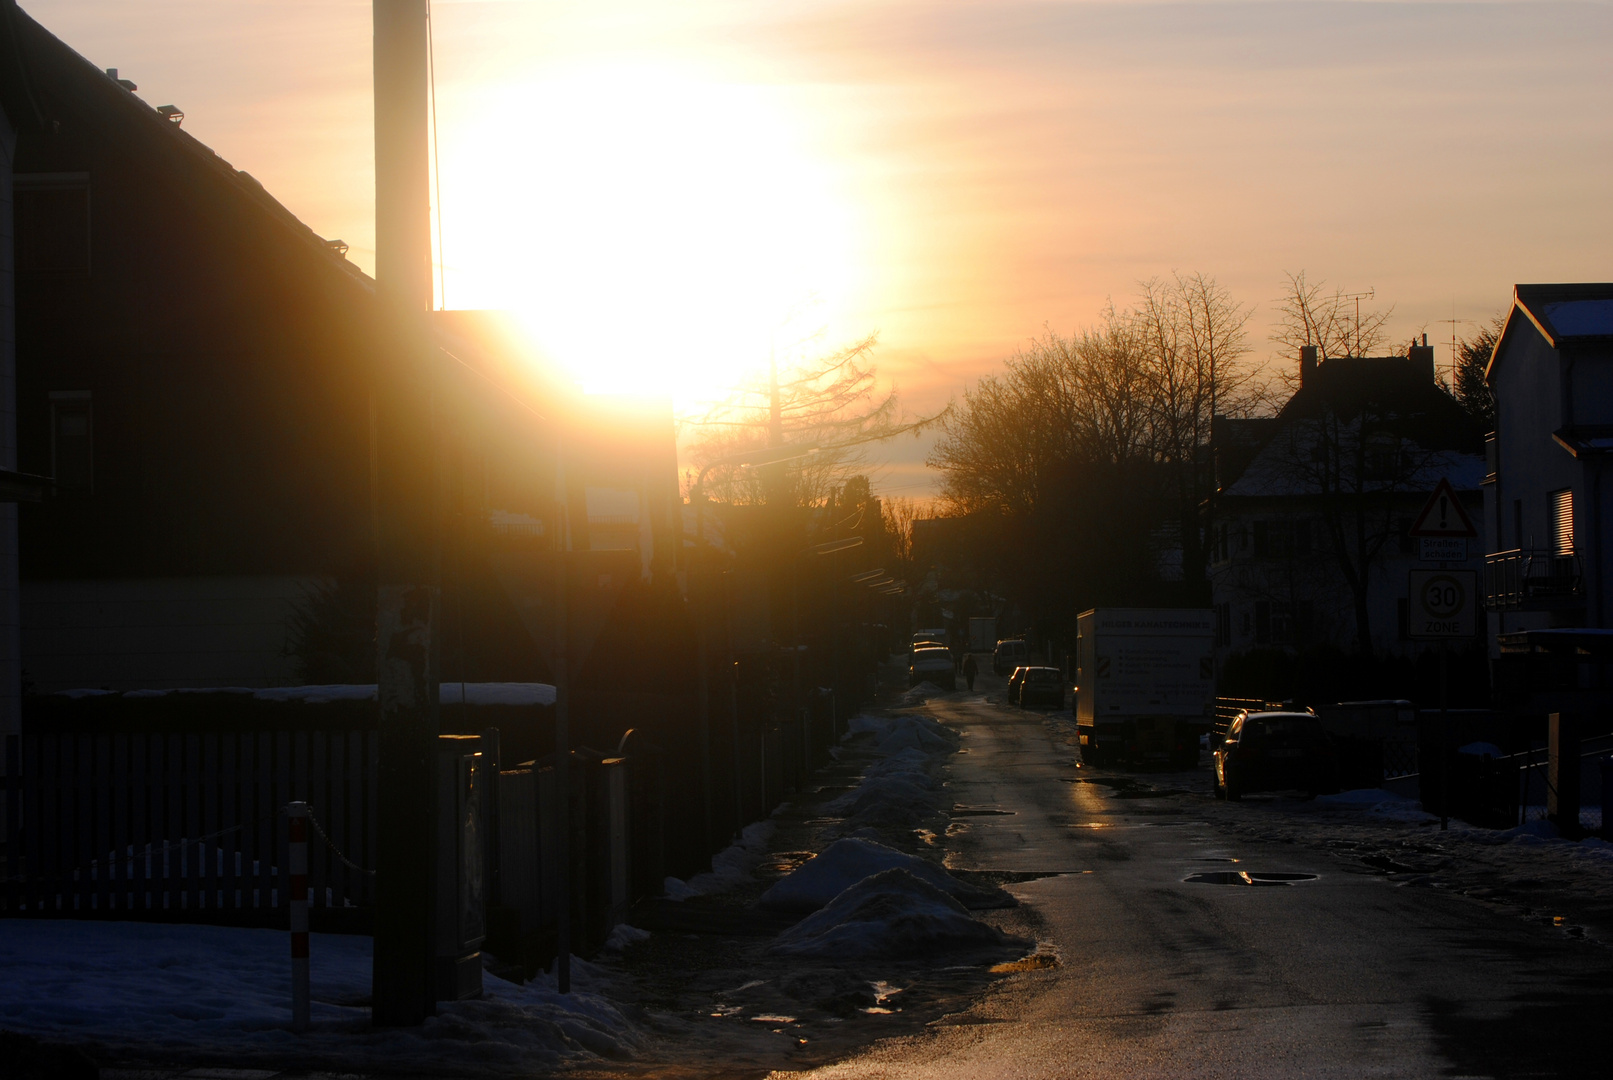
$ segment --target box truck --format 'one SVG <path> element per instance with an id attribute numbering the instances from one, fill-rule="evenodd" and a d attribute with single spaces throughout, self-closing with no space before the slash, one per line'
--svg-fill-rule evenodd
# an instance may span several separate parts
<path id="1" fill-rule="evenodd" d="M 970 617 L 969 622 L 969 651 L 975 653 L 991 652 L 994 648 L 996 643 L 996 617 Z"/>
<path id="2" fill-rule="evenodd" d="M 1082 761 L 1101 765 L 1124 760 L 1135 764 L 1164 763 L 1184 768 L 1197 764 L 1201 737 L 1208 732 L 1213 718 L 1215 625 L 1212 611 L 1205 609 L 1097 608 L 1078 615 L 1075 672 L 1075 710 Z"/>

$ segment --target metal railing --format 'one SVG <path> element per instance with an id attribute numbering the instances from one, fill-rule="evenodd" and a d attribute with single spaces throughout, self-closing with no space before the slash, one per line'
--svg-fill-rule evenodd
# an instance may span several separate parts
<path id="1" fill-rule="evenodd" d="M 1524 608 L 1564 606 L 1582 601 L 1584 594 L 1583 573 L 1579 557 L 1574 554 L 1563 554 L 1545 550 L 1517 549 L 1492 553 L 1485 557 L 1484 580 L 1485 604 L 1487 610 L 1515 610 Z"/>

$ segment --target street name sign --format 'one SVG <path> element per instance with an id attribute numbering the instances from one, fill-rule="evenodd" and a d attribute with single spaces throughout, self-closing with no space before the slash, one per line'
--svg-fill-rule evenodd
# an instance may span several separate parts
<path id="1" fill-rule="evenodd" d="M 1425 536 L 1419 538 L 1419 553 L 1421 561 L 1430 562 L 1464 562 L 1467 557 L 1467 539 L 1463 537 L 1431 537 Z"/>
<path id="2" fill-rule="evenodd" d="M 1442 478 L 1431 496 L 1415 520 L 1409 532 L 1409 536 L 1435 538 L 1477 538 L 1477 531 L 1460 502 L 1448 478 Z"/>
<path id="3" fill-rule="evenodd" d="M 1408 574 L 1408 636 L 1415 640 L 1472 639 L 1477 629 L 1477 575 L 1475 571 L 1455 570 L 1410 570 Z"/>

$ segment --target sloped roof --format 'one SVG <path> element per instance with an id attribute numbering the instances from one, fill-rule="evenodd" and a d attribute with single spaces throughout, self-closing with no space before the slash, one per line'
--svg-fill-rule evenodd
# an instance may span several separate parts
<path id="1" fill-rule="evenodd" d="M 1331 415 L 1342 427 L 1344 438 L 1359 438 L 1362 419 L 1371 414 L 1373 429 L 1383 428 L 1423 451 L 1415 466 L 1388 485 L 1375 485 L 1385 490 L 1431 490 L 1440 478 L 1448 478 L 1457 490 L 1477 490 L 1486 472 L 1482 448 L 1483 433 L 1456 401 L 1435 382 L 1431 358 L 1420 350 L 1410 356 L 1331 358 L 1318 365 L 1265 429 L 1263 443 L 1234 481 L 1223 487 L 1222 496 L 1270 498 L 1316 494 L 1310 480 L 1294 462 L 1296 454 L 1303 458 L 1321 437 L 1313 428 L 1323 416 Z"/>
<path id="2" fill-rule="evenodd" d="M 67 133 L 72 125 L 95 127 L 94 137 L 117 142 L 122 148 L 189 179 L 221 186 L 246 202 L 256 214 L 271 220 L 323 262 L 360 289 L 373 292 L 374 281 L 267 192 L 258 180 L 239 170 L 71 48 L 16 6 L 13 0 L 0 0 L 0 47 L 9 54 L 0 57 L 0 70 L 7 71 L 0 83 L 0 98 L 11 115 L 31 108 L 42 131 Z"/>
<path id="3" fill-rule="evenodd" d="M 1613 283 L 1559 283 L 1555 284 L 1516 284 L 1514 290 L 1514 302 L 1486 369 L 1486 380 L 1490 382 L 1496 360 L 1513 334 L 1523 327 L 1531 327 L 1541 335 L 1552 349 L 1558 349 L 1568 342 L 1603 340 L 1613 342 Z"/>

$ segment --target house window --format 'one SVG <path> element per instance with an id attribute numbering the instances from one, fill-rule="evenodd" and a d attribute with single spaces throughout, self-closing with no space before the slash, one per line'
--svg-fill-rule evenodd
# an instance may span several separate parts
<path id="1" fill-rule="evenodd" d="M 1550 512 L 1550 517 L 1548 522 L 1550 547 L 1553 554 L 1560 555 L 1574 555 L 1573 493 L 1571 489 L 1563 489 L 1549 493 L 1548 497 Z"/>
<path id="2" fill-rule="evenodd" d="M 1254 542 L 1254 554 L 1258 557 L 1285 558 L 1293 556 L 1303 556 L 1311 554 L 1311 536 L 1310 521 L 1280 519 L 1267 521 L 1256 521 L 1253 526 Z"/>
<path id="3" fill-rule="evenodd" d="M 60 494 L 89 492 L 93 486 L 93 421 L 91 397 L 88 391 L 52 392 L 50 404 L 51 462 L 55 489 Z"/>
<path id="4" fill-rule="evenodd" d="M 1232 642 L 1232 615 L 1230 602 L 1224 602 L 1215 606 L 1216 627 L 1215 634 L 1215 643 L 1217 647 L 1229 647 Z"/>
<path id="5" fill-rule="evenodd" d="M 16 270 L 20 274 L 68 275 L 87 274 L 90 268 L 90 196 L 88 173 L 55 173 L 51 174 L 20 174 L 16 176 L 13 203 Z"/>
<path id="6" fill-rule="evenodd" d="M 1257 644 L 1284 645 L 1298 645 L 1310 633 L 1313 610 L 1310 601 L 1303 601 L 1298 603 L 1257 601 L 1255 605 L 1255 634 Z"/>

